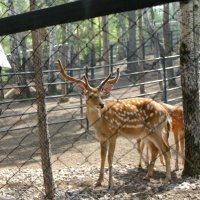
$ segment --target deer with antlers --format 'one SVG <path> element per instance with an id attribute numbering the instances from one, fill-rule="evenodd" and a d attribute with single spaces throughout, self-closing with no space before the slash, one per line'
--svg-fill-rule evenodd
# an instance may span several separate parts
<path id="1" fill-rule="evenodd" d="M 147 98 L 133 98 L 122 100 L 108 100 L 104 102 L 102 100 L 102 93 L 108 94 L 119 79 L 120 75 L 119 68 L 117 70 L 115 78 L 111 79 L 111 74 L 96 87 L 91 87 L 85 75 L 83 81 L 70 76 L 66 73 L 60 60 L 56 64 L 60 72 L 60 74 L 64 80 L 69 81 L 77 85 L 80 89 L 82 94 L 84 94 L 86 98 L 86 106 L 87 116 L 90 125 L 94 127 L 96 136 L 100 140 L 101 154 L 101 161 L 99 177 L 95 186 L 99 186 L 102 184 L 104 177 L 104 169 L 106 156 L 108 152 L 108 160 L 109 174 L 108 185 L 110 189 L 113 185 L 112 170 L 113 170 L 112 166 L 114 153 L 116 144 L 116 139 L 120 136 L 137 139 L 142 138 L 145 143 L 147 143 L 152 152 L 151 161 L 148 167 L 145 179 L 149 179 L 153 174 L 153 170 L 156 158 L 159 151 L 163 153 L 166 165 L 166 177 L 164 181 L 167 182 L 171 180 L 170 157 L 170 153 L 169 148 L 162 138 L 162 132 L 164 129 L 168 132 L 168 115 L 166 111 L 159 103 Z"/>

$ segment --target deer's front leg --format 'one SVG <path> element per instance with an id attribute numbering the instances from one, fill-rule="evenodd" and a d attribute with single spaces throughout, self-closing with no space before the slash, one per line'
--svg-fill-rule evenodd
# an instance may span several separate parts
<path id="1" fill-rule="evenodd" d="M 108 141 L 102 141 L 100 142 L 101 154 L 101 164 L 99 177 L 95 186 L 98 187 L 96 186 L 101 186 L 102 182 L 104 178 L 104 172 L 105 162 L 108 146 Z"/>
<path id="2" fill-rule="evenodd" d="M 142 156 L 143 150 L 142 146 L 141 139 L 138 139 L 136 144 L 137 148 L 137 150 L 140 156 L 138 166 L 140 169 L 142 166 Z"/>
<path id="3" fill-rule="evenodd" d="M 108 189 L 111 189 L 113 185 L 112 170 L 112 166 L 114 153 L 116 144 L 116 138 L 113 138 L 109 140 L 109 146 L 108 157 L 109 173 L 109 180 Z"/>

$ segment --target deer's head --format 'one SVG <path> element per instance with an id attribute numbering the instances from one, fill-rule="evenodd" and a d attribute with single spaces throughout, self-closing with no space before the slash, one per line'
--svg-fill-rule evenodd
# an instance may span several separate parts
<path id="1" fill-rule="evenodd" d="M 87 106 L 89 106 L 99 108 L 103 108 L 104 106 L 102 99 L 102 96 L 105 95 L 109 94 L 112 89 L 114 85 L 119 79 L 120 74 L 119 72 L 119 68 L 117 68 L 116 78 L 111 79 L 111 74 L 105 79 L 96 87 L 91 87 L 86 76 L 84 74 L 83 79 L 84 80 L 77 79 L 68 75 L 65 71 L 61 61 L 59 59 L 56 63 L 56 65 L 58 68 L 60 72 L 60 73 L 64 80 L 69 81 L 77 85 L 79 88 L 80 93 L 86 97 L 86 102 Z"/>

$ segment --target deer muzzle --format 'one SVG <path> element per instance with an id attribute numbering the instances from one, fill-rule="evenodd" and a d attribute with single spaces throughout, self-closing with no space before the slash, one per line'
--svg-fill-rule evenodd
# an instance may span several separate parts
<path id="1" fill-rule="evenodd" d="M 102 100 L 101 102 L 100 100 L 99 105 L 101 109 L 104 108 L 104 104 Z"/>

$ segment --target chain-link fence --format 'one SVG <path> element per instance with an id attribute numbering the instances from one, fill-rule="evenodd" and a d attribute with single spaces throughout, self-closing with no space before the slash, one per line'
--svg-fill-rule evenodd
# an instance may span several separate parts
<path id="1" fill-rule="evenodd" d="M 196 179 L 181 179 L 181 173 L 183 166 L 180 159 L 178 164 L 180 169 L 172 173 L 172 183 L 166 186 L 162 184 L 160 180 L 165 174 L 165 168 L 158 158 L 156 164 L 155 177 L 148 182 L 142 179 L 146 174 L 145 163 L 142 168 L 138 168 L 140 156 L 137 150 L 137 141 L 126 137 L 118 139 L 113 162 L 113 173 L 115 185 L 113 190 L 107 191 L 108 177 L 106 172 L 105 183 L 102 187 L 93 187 L 98 177 L 100 162 L 100 147 L 94 133 L 94 127 L 90 125 L 86 116 L 86 110 L 85 99 L 75 84 L 62 80 L 54 63 L 60 58 L 68 75 L 81 80 L 85 73 L 91 86 L 96 87 L 111 73 L 115 77 L 117 68 L 120 68 L 120 78 L 110 94 L 106 96 L 104 101 L 111 100 L 122 100 L 134 97 L 151 98 L 158 102 L 164 102 L 168 104 L 182 106 L 182 93 L 179 49 L 181 40 L 181 9 L 178 1 L 176 2 L 146 9 L 112 14 L 81 21 L 42 28 L 34 31 L 28 31 L 1 36 L 0 43 L 12 68 L 0 67 L 0 161 L 0 196 L 4 199 L 41 199 L 45 198 L 56 199 L 163 199 L 192 198 L 200 198 L 200 181 Z M 35 1 L 8 1 L 0 1 L 0 11 L 1 18 L 40 9 L 61 5 L 69 1 L 38 1 L 36 5 Z M 170 132 L 169 144 L 172 155 L 171 164 L 171 169 L 179 169 L 175 160 L 177 142 Z M 180 113 L 173 111 L 174 123 L 183 123 L 183 110 L 173 106 L 169 109 L 179 109 Z M 174 132 L 182 138 L 183 130 L 174 126 Z M 178 158 L 182 155 L 182 151 L 178 151 Z M 199 58 L 198 50 L 195 58 Z M 141 157 L 146 157 L 147 151 Z"/>

